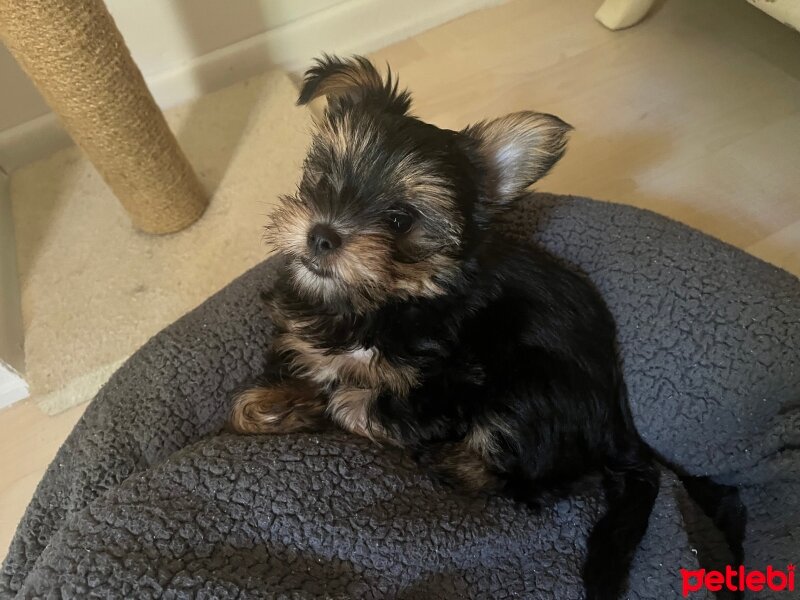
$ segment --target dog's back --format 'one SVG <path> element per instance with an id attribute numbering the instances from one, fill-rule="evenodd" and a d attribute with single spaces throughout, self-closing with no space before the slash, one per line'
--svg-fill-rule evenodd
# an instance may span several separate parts
<path id="1" fill-rule="evenodd" d="M 461 351 L 474 359 L 461 368 L 483 372 L 483 381 L 470 406 L 474 440 L 479 434 L 484 457 L 501 475 L 504 491 L 533 504 L 542 492 L 565 493 L 588 474 L 602 473 L 607 502 L 607 512 L 592 530 L 583 574 L 588 598 L 617 598 L 622 591 L 633 556 L 646 529 L 658 490 L 659 471 L 633 425 L 617 350 L 614 320 L 598 292 L 586 277 L 564 266 L 543 251 L 497 239 L 485 247 L 474 291 L 485 304 L 464 320 L 460 337 Z"/>

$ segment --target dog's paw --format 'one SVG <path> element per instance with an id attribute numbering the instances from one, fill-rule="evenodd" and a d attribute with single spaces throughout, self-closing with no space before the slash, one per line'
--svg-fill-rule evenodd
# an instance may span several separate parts
<path id="1" fill-rule="evenodd" d="M 325 427 L 325 400 L 305 386 L 301 385 L 283 384 L 269 387 L 253 387 L 238 394 L 235 398 L 229 422 L 230 429 L 235 432 L 245 434 L 274 433 L 285 433 L 303 431 L 318 431 Z"/>
<path id="2" fill-rule="evenodd" d="M 415 461 L 434 478 L 441 483 L 453 489 L 461 495 L 477 496 L 494 491 L 498 488 L 499 480 L 480 456 L 473 452 L 462 442 L 454 443 L 440 443 L 427 446 L 417 450 L 414 454 Z"/>

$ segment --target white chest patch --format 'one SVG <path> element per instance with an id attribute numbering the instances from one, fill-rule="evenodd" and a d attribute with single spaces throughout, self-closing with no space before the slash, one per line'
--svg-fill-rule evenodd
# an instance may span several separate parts
<path id="1" fill-rule="evenodd" d="M 404 365 L 392 365 L 383 358 L 376 348 L 360 346 L 348 351 L 331 353 L 310 343 L 295 333 L 291 332 L 283 335 L 276 341 L 278 349 L 288 353 L 289 360 L 296 374 L 309 379 L 324 387 L 342 384 L 363 388 L 388 389 L 404 394 L 416 381 L 417 374 L 415 368 Z"/>
<path id="2" fill-rule="evenodd" d="M 376 349 L 373 347 L 366 348 L 364 347 L 360 347 L 345 353 L 353 360 L 360 363 L 368 363 L 372 361 L 376 354 Z"/>

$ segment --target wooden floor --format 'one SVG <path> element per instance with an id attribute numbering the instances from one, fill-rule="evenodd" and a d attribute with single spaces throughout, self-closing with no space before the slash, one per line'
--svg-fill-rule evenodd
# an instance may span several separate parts
<path id="1" fill-rule="evenodd" d="M 532 109 L 557 114 L 576 127 L 564 159 L 538 187 L 543 190 L 591 196 L 646 207 L 675 218 L 800 274 L 800 35 L 740 0 L 665 0 L 656 13 L 636 27 L 616 33 L 604 29 L 590 18 L 598 3 L 590 0 L 524 0 L 476 13 L 374 54 L 375 58 L 388 61 L 414 93 L 416 114 L 441 126 L 458 129 L 471 122 L 517 110 Z"/>
<path id="2" fill-rule="evenodd" d="M 604 29 L 591 18 L 600 0 L 518 0 L 475 13 L 373 54 L 376 59 L 389 61 L 415 95 L 415 113 L 442 126 L 459 129 L 470 122 L 524 108 L 556 113 L 576 127 L 566 157 L 539 186 L 543 190 L 586 195 L 646 207 L 688 223 L 800 275 L 800 35 L 740 0 L 665 0 L 657 12 L 637 27 L 616 34 Z M 49 419 L 26 401 L 0 413 L 0 557 L 4 554 L 13 529 L 47 464 L 82 411 L 81 406 Z"/>

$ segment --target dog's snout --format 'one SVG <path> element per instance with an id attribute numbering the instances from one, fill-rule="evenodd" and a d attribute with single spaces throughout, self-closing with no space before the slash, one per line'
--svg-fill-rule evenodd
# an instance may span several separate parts
<path id="1" fill-rule="evenodd" d="M 341 238 L 333 228 L 324 224 L 316 224 L 309 230 L 307 241 L 309 249 L 316 255 L 324 255 L 331 252 L 341 246 Z"/>

